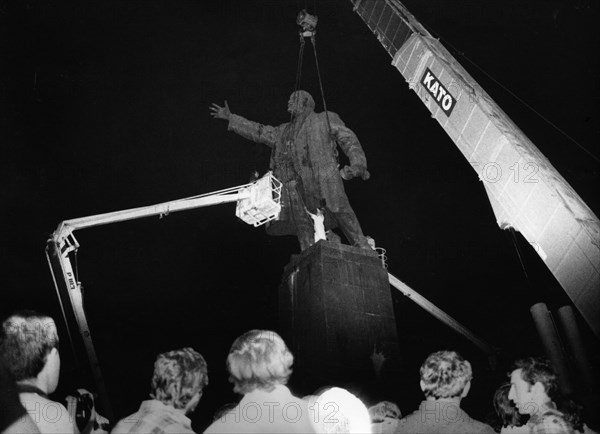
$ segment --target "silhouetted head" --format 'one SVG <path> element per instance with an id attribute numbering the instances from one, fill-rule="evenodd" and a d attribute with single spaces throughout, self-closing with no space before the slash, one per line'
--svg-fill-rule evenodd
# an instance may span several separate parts
<path id="1" fill-rule="evenodd" d="M 164 404 L 189 413 L 195 409 L 202 395 L 203 388 L 208 384 L 207 365 L 202 355 L 190 348 L 181 349 L 164 353 L 158 355 L 154 365 L 154 372 L 151 384 L 151 397 L 160 401 Z"/>
<path id="2" fill-rule="evenodd" d="M 0 354 L 4 359 L 8 368 L 14 377 L 16 381 L 35 379 L 41 380 L 39 387 L 47 393 L 53 393 L 58 385 L 60 370 L 60 359 L 58 351 L 59 341 L 55 322 L 51 317 L 32 311 L 24 311 L 13 314 L 2 323 L 2 333 L 0 339 Z"/>
<path id="3" fill-rule="evenodd" d="M 529 357 L 515 361 L 509 375 L 510 377 L 511 387 L 508 395 L 510 400 L 515 403 L 521 414 L 534 414 L 540 412 L 542 406 L 547 405 L 558 392 L 557 376 L 551 363 L 547 359 L 539 357 Z"/>
<path id="4" fill-rule="evenodd" d="M 292 372 L 293 356 L 280 336 L 275 331 L 261 330 L 251 330 L 237 338 L 232 345 L 227 360 L 227 367 L 230 374 L 230 380 L 234 385 L 234 391 L 244 395 L 256 389 L 271 391 L 279 384 L 286 384 Z"/>
<path id="5" fill-rule="evenodd" d="M 509 383 L 505 383 L 498 388 L 495 393 L 493 399 L 493 403 L 495 411 L 502 424 L 503 427 L 517 426 L 522 426 L 525 422 L 514 403 L 508 397 L 511 386 Z"/>
<path id="6" fill-rule="evenodd" d="M 371 420 L 368 409 L 362 401 L 349 391 L 345 389 L 337 387 L 332 387 L 320 393 L 313 402 L 309 406 L 316 431 L 320 433 L 367 433 L 371 432 Z"/>
<path id="7" fill-rule="evenodd" d="M 421 382 L 420 381 L 421 388 L 427 397 L 440 398 L 453 398 L 457 397 L 462 398 L 468 393 L 472 376 L 472 371 L 471 364 L 460 355 L 454 351 L 440 351 L 430 354 L 420 368 Z"/>
<path id="8" fill-rule="evenodd" d="M 372 422 L 375 423 L 381 422 L 387 419 L 401 419 L 402 414 L 397 404 L 393 402 L 389 401 L 382 401 L 368 408 L 368 411 Z"/>

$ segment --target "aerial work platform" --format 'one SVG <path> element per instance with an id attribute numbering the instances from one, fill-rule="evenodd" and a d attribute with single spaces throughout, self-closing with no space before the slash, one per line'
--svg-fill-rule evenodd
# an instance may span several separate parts
<path id="1" fill-rule="evenodd" d="M 152 205 L 66 220 L 60 223 L 47 242 L 46 255 L 71 344 L 74 347 L 74 337 L 78 336 L 87 354 L 92 377 L 98 391 L 105 415 L 111 420 L 113 414 L 101 371 L 84 308 L 84 301 L 81 281 L 72 262 L 80 246 L 74 235 L 74 231 L 97 226 L 156 216 L 164 217 L 171 213 L 227 203 L 236 202 L 236 216 L 248 224 L 257 227 L 277 218 L 281 210 L 281 197 L 282 183 L 268 171 L 264 176 L 254 182 L 210 193 Z M 77 327 L 79 334 L 71 333 L 72 322 Z"/>

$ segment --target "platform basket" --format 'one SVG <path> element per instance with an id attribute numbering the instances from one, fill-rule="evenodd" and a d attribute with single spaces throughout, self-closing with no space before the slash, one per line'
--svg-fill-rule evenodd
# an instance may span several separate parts
<path id="1" fill-rule="evenodd" d="M 236 216 L 247 223 L 257 227 L 277 218 L 281 210 L 281 197 L 282 183 L 272 175 L 272 172 L 268 172 L 264 176 L 241 191 L 240 194 L 246 196 L 245 192 L 250 195 L 237 201 L 236 212 Z"/>

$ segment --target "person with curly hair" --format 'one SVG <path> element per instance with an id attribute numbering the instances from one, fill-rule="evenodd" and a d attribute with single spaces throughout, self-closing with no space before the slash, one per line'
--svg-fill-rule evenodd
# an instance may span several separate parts
<path id="1" fill-rule="evenodd" d="M 420 386 L 426 398 L 421 404 L 418 410 L 401 419 L 395 432 L 402 433 L 495 433 L 491 426 L 470 417 L 460 406 L 461 402 L 468 394 L 471 386 L 472 372 L 471 364 L 455 351 L 439 351 L 429 355 L 423 363 L 420 369 Z"/>
<path id="2" fill-rule="evenodd" d="M 207 365 L 201 354 L 189 347 L 157 355 L 154 367 L 154 371 L 151 383 L 150 399 L 142 402 L 137 412 L 121 420 L 112 431 L 113 434 L 138 433 L 177 434 L 193 433 L 188 415 L 194 411 L 200 400 L 204 388 L 208 384 Z"/>

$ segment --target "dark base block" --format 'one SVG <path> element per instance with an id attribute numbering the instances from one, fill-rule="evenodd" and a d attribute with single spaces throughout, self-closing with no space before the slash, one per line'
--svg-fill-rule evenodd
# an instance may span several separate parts
<path id="1" fill-rule="evenodd" d="M 395 387 L 399 354 L 395 319 L 387 272 L 374 252 L 326 241 L 322 241 L 294 257 L 285 269 L 279 292 L 280 331 L 295 356 L 292 384 L 298 393 L 309 394 L 321 387 L 334 385 L 348 388 L 361 394 L 380 395 Z"/>

